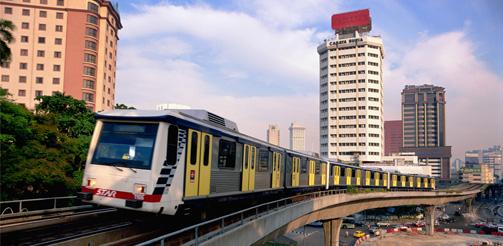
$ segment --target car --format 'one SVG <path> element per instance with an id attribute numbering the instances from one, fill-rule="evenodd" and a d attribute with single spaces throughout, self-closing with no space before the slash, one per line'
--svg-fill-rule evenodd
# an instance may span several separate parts
<path id="1" fill-rule="evenodd" d="M 362 231 L 358 230 L 354 232 L 353 236 L 356 238 L 360 238 L 365 236 L 366 234 Z"/>
<path id="2" fill-rule="evenodd" d="M 378 222 L 375 224 L 379 227 L 389 227 L 390 225 L 390 223 L 384 222 Z"/>
<path id="3" fill-rule="evenodd" d="M 382 230 L 377 227 L 371 227 L 369 230 L 371 234 L 376 235 L 374 236 L 379 236 L 381 232 L 381 231 Z"/>
<path id="4" fill-rule="evenodd" d="M 477 228 L 485 227 L 486 225 L 487 224 L 480 222 L 478 222 L 473 224 L 472 225 Z"/>
<path id="5" fill-rule="evenodd" d="M 355 226 L 360 227 L 362 227 L 366 224 L 364 222 L 360 221 L 356 221 L 354 222 Z"/>
<path id="6" fill-rule="evenodd" d="M 342 229 L 354 229 L 355 227 L 355 225 L 351 223 L 343 222 L 341 226 Z"/>
<path id="7" fill-rule="evenodd" d="M 323 223 L 320 221 L 315 221 L 309 224 L 307 225 L 314 227 L 323 227 Z"/>

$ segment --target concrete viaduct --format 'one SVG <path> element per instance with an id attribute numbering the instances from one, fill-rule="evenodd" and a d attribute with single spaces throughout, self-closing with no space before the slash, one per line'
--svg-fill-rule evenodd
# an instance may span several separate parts
<path id="1" fill-rule="evenodd" d="M 431 235 L 434 231 L 435 207 L 442 204 L 457 201 L 466 200 L 469 208 L 473 199 L 481 190 L 479 185 L 472 185 L 461 187 L 428 192 L 416 191 L 403 191 L 360 193 L 353 194 L 347 193 L 330 195 L 309 200 L 276 210 L 212 238 L 202 243 L 204 245 L 227 245 L 231 246 L 240 245 L 258 245 L 280 236 L 304 225 L 317 221 L 323 221 L 325 245 L 335 246 L 339 244 L 339 234 L 343 217 L 368 209 L 408 205 L 421 205 L 426 206 L 426 232 Z"/>

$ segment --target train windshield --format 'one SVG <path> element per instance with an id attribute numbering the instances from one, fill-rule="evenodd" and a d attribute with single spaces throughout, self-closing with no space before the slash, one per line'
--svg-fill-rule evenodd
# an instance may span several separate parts
<path id="1" fill-rule="evenodd" d="M 142 124 L 120 123 L 104 122 L 92 160 L 93 164 L 109 165 L 119 167 L 123 167 L 145 169 L 150 169 L 153 152 L 158 126 L 158 124 Z"/>

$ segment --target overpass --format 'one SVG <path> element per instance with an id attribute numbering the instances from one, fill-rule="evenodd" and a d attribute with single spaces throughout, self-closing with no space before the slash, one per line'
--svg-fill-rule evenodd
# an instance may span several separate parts
<path id="1" fill-rule="evenodd" d="M 192 230 L 194 234 L 188 245 L 258 245 L 280 236 L 304 225 L 317 221 L 323 221 L 325 245 L 339 245 L 339 233 L 343 217 L 368 209 L 409 205 L 426 205 L 426 230 L 428 234 L 434 234 L 435 206 L 455 201 L 468 200 L 467 204 L 470 208 L 472 199 L 481 191 L 481 185 L 473 185 L 463 184 L 457 187 L 434 191 L 413 191 L 393 190 L 389 191 L 362 189 L 355 192 L 348 192 L 348 190 L 329 190 L 309 194 L 310 198 L 296 202 L 295 199 L 284 199 L 250 208 L 233 214 L 212 220 L 177 231 L 140 244 L 145 245 L 170 243 L 170 238 Z M 216 223 L 220 224 L 219 228 L 206 234 L 202 233 L 202 225 Z M 239 218 L 237 219 L 230 219 L 232 215 Z M 264 212 L 264 206 L 268 206 Z"/>

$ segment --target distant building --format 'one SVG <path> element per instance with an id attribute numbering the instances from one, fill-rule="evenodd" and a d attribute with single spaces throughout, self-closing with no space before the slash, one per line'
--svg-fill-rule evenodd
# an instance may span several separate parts
<path id="1" fill-rule="evenodd" d="M 87 107 L 95 111 L 113 109 L 116 97 L 116 80 L 117 50 L 119 37 L 118 32 L 122 27 L 119 13 L 115 5 L 107 0 L 89 0 L 85 1 L 69 0 L 21 0 L 7 1 L 1 0 L 0 5 L 0 17 L 9 20 L 17 27 L 12 33 L 15 41 L 9 44 L 12 53 L 11 62 L 1 64 L 0 70 L 1 78 L 0 87 L 8 90 L 15 102 L 23 105 L 30 109 L 34 109 L 37 103 L 34 99 L 38 96 L 45 96 L 60 92 L 86 102 Z"/>
<path id="2" fill-rule="evenodd" d="M 465 182 L 474 183 L 478 183 L 489 184 L 494 183 L 494 172 L 492 168 L 488 165 L 486 164 L 478 164 L 471 168 L 462 168 L 460 173 L 461 177 L 460 176 L 461 181 Z"/>
<path id="3" fill-rule="evenodd" d="M 385 156 L 389 156 L 394 153 L 399 153 L 402 146 L 403 140 L 403 134 L 402 121 L 400 120 L 394 120 L 392 121 L 385 121 L 384 124 L 384 154 Z"/>
<path id="4" fill-rule="evenodd" d="M 491 147 L 483 149 L 474 150 L 466 151 L 465 154 L 465 166 L 471 168 L 469 167 L 474 167 L 482 163 L 486 164 L 493 170 L 495 177 L 495 182 L 499 182 L 503 181 L 503 145 L 496 145 Z"/>
<path id="5" fill-rule="evenodd" d="M 289 145 L 290 149 L 298 151 L 305 151 L 305 128 L 302 126 L 296 123 L 291 123 L 290 127 L 289 128 Z"/>
<path id="6" fill-rule="evenodd" d="M 458 178 L 458 172 L 464 167 L 464 163 L 463 160 L 459 159 L 456 159 L 452 162 L 451 167 L 451 178 Z"/>
<path id="7" fill-rule="evenodd" d="M 346 162 L 379 162 L 384 152 L 383 99 L 383 70 L 384 48 L 382 38 L 376 35 L 370 35 L 371 25 L 371 17 L 368 9 L 332 15 L 332 28 L 335 32 L 335 36 L 324 41 L 317 49 L 319 55 L 320 75 L 320 155 L 333 160 L 340 160 Z"/>
<path id="8" fill-rule="evenodd" d="M 384 171 L 394 172 L 397 171 L 404 174 L 416 174 L 423 175 L 432 176 L 432 170 L 431 166 L 423 165 L 394 165 L 378 164 L 366 163 L 361 165 L 362 167 L 369 168 L 373 168 L 380 169 Z"/>
<path id="9" fill-rule="evenodd" d="M 383 156 L 382 159 L 381 163 L 387 165 L 419 165 L 418 155 L 417 157 L 414 153 L 397 153 L 387 156 Z"/>
<path id="10" fill-rule="evenodd" d="M 168 104 L 160 104 L 156 105 L 156 109 L 159 110 L 179 109 L 191 109 L 191 107 L 186 105 L 180 104 L 170 103 L 166 103 Z"/>
<path id="11" fill-rule="evenodd" d="M 280 130 L 278 126 L 273 124 L 271 125 L 269 125 L 267 132 L 267 142 L 279 146 L 280 144 Z"/>
<path id="12" fill-rule="evenodd" d="M 432 175 L 445 180 L 450 179 L 450 168 L 451 146 L 446 146 L 445 99 L 445 91 L 442 87 L 431 85 L 407 85 L 402 92 L 402 111 L 403 133 L 403 146 L 400 152 L 414 152 L 419 158 L 420 164 L 425 164 L 432 167 Z"/>

